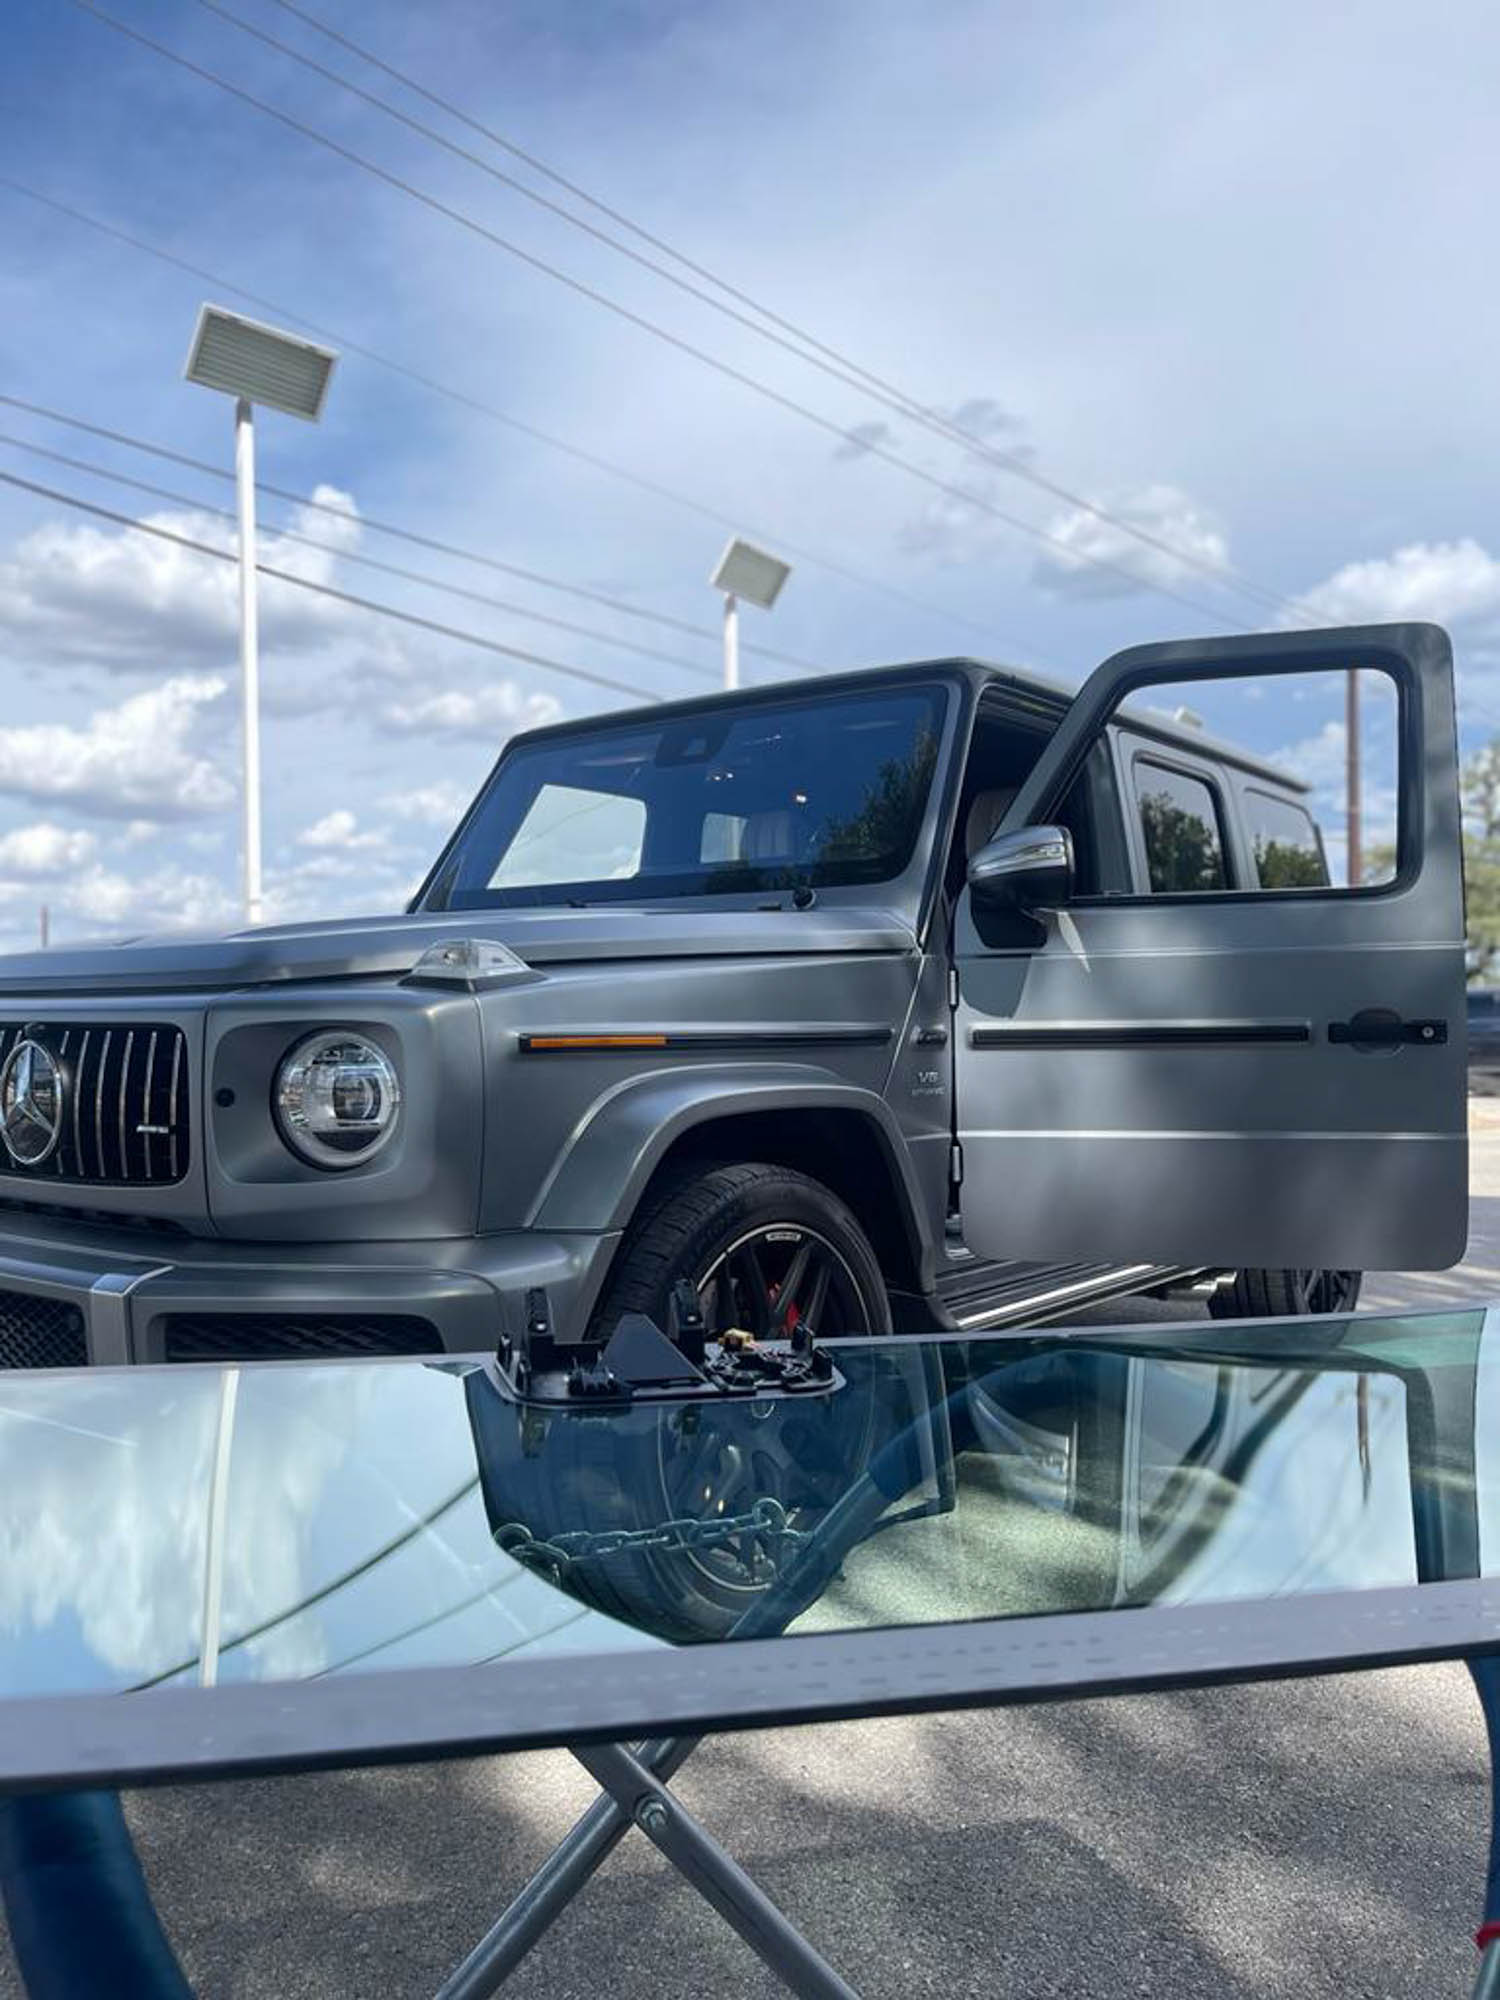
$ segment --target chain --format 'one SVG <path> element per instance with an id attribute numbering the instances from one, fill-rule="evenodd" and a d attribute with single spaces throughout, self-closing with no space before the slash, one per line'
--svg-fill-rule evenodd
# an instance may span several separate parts
<path id="1" fill-rule="evenodd" d="M 535 1537 L 522 1522 L 505 1523 L 493 1533 L 496 1544 L 504 1552 L 527 1567 L 560 1581 L 567 1568 L 574 1564 L 601 1561 L 620 1554 L 646 1551 L 680 1553 L 717 1547 L 746 1536 L 760 1545 L 768 1543 L 794 1546 L 804 1539 L 802 1532 L 790 1526 L 785 1509 L 769 1495 L 760 1499 L 748 1514 L 712 1519 L 677 1518 L 640 1530 L 570 1531 L 547 1537 Z"/>

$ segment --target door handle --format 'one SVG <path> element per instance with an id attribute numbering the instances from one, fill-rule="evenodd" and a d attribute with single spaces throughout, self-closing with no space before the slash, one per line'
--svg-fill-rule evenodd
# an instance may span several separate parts
<path id="1" fill-rule="evenodd" d="M 1447 1022 L 1441 1019 L 1421 1019 L 1405 1020 L 1391 1010 L 1383 1009 L 1363 1009 L 1347 1021 L 1330 1023 L 1326 1034 L 1330 1044 L 1347 1044 L 1358 1050 L 1394 1050 L 1404 1045 L 1433 1046 L 1447 1043 L 1448 1037 Z"/>

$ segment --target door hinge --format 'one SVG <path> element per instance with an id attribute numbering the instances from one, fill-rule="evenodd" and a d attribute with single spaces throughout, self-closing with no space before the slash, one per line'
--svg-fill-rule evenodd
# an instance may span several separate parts
<path id="1" fill-rule="evenodd" d="M 949 1177 L 951 1186 L 955 1188 L 960 1187 L 963 1181 L 963 1153 L 961 1145 L 955 1141 L 950 1147 Z"/>
<path id="2" fill-rule="evenodd" d="M 947 997 L 950 1010 L 956 1010 L 959 1002 L 959 983 L 957 966 L 949 964 L 947 975 Z"/>

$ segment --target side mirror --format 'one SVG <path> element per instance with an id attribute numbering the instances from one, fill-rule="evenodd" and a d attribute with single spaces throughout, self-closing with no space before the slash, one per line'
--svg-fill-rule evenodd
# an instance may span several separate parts
<path id="1" fill-rule="evenodd" d="M 1065 827 L 1046 825 L 1022 828 L 994 838 L 976 852 L 968 863 L 967 880 L 976 900 L 991 906 L 1054 908 L 1067 903 L 1073 891 L 1074 861 L 1071 835 Z"/>

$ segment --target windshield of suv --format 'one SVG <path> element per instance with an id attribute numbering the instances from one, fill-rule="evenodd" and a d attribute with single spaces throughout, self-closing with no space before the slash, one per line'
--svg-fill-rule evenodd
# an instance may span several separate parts
<path id="1" fill-rule="evenodd" d="M 946 696 L 943 687 L 908 683 L 899 687 L 749 704 L 650 722 L 592 729 L 519 746 L 503 760 L 422 904 L 427 909 L 517 906 L 879 882 L 898 876 L 911 858 L 931 782 Z"/>

